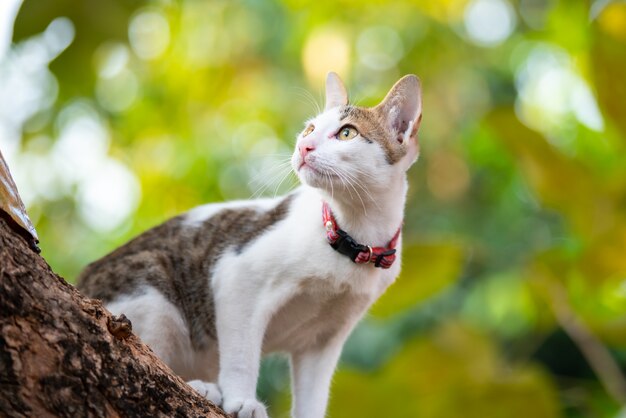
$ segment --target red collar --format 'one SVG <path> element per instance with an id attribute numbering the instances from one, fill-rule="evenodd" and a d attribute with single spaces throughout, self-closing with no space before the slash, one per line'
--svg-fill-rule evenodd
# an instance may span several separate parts
<path id="1" fill-rule="evenodd" d="M 328 203 L 323 201 L 322 211 L 324 226 L 326 230 L 327 239 L 332 248 L 348 257 L 354 262 L 360 264 L 371 262 L 377 267 L 385 269 L 391 267 L 396 257 L 396 251 L 395 247 L 401 232 L 401 225 L 395 234 L 385 247 L 374 247 L 357 243 L 351 236 L 341 229 L 340 229 Z"/>

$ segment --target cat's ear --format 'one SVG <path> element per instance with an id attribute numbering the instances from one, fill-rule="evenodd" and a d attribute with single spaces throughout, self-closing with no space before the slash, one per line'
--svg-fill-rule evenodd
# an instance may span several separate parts
<path id="1" fill-rule="evenodd" d="M 333 72 L 328 72 L 326 79 L 326 98 L 325 111 L 334 107 L 346 105 L 348 104 L 348 97 L 346 89 L 343 82 L 337 73 Z"/>
<path id="2" fill-rule="evenodd" d="M 399 146 L 405 148 L 406 152 L 401 163 L 406 171 L 417 159 L 419 155 L 419 144 L 417 138 L 417 134 L 422 118 L 422 108 L 421 85 L 419 78 L 414 75 L 407 75 L 400 79 L 391 89 L 385 98 L 376 108 L 382 112 L 384 118 L 387 120 L 388 126 Z"/>
<path id="3" fill-rule="evenodd" d="M 377 107 L 383 114 L 387 120 L 389 128 L 393 131 L 398 142 L 402 143 L 416 136 L 421 120 L 422 108 L 421 87 L 420 80 L 414 75 L 406 75 L 395 83 L 382 102 Z"/>

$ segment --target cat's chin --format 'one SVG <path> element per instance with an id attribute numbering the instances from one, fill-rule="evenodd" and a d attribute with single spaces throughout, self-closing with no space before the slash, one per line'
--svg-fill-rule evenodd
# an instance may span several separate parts
<path id="1" fill-rule="evenodd" d="M 329 186 L 329 176 L 321 172 L 312 166 L 308 164 L 302 164 L 298 170 L 297 174 L 302 183 L 315 188 L 319 188 L 324 189 Z"/>

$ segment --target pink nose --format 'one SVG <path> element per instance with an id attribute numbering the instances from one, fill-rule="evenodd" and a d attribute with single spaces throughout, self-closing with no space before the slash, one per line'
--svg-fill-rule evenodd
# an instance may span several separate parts
<path id="1" fill-rule="evenodd" d="M 302 158 L 303 159 L 305 158 L 308 153 L 316 149 L 315 148 L 312 144 L 302 144 L 300 145 L 299 146 L 299 151 Z"/>

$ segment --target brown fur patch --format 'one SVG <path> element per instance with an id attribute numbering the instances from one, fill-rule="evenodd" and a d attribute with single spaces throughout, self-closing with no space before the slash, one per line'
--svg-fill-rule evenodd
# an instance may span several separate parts
<path id="1" fill-rule="evenodd" d="M 397 134 L 394 130 L 390 128 L 387 117 L 380 108 L 365 108 L 348 105 L 341 109 L 340 114 L 340 119 L 342 123 L 352 125 L 358 130 L 362 137 L 369 141 L 374 141 L 380 144 L 385 152 L 387 162 L 392 165 L 398 162 L 406 153 L 406 148 L 401 145 L 398 141 Z"/>
<path id="2" fill-rule="evenodd" d="M 199 226 L 191 226 L 185 223 L 184 215 L 173 218 L 158 226 L 147 231 L 108 255 L 88 265 L 78 278 L 78 286 L 86 295 L 109 302 L 120 296 L 129 295 L 146 285 L 155 287 L 179 309 L 189 328 L 192 345 L 197 349 L 205 348 L 216 337 L 214 303 L 210 280 L 213 267 L 221 254 L 232 248 L 240 254 L 249 243 L 286 217 L 293 195 L 289 195 L 273 208 L 265 211 L 249 208 L 224 209 L 206 220 Z"/>

